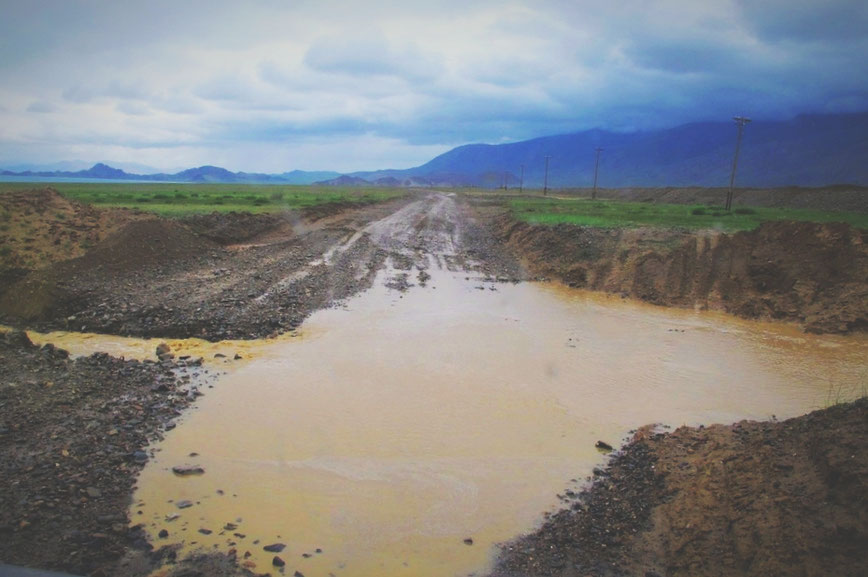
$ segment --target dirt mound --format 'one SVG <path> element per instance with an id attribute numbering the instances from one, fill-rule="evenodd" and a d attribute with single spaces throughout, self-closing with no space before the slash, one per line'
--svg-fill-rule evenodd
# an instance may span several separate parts
<path id="1" fill-rule="evenodd" d="M 286 223 L 284 216 L 277 214 L 257 214 L 232 212 L 228 213 L 214 212 L 210 214 L 194 215 L 183 218 L 182 222 L 194 232 L 201 236 L 223 245 L 234 244 L 249 241 Z"/>
<path id="2" fill-rule="evenodd" d="M 217 244 L 198 236 L 178 222 L 155 218 L 131 221 L 122 229 L 106 238 L 83 256 L 54 264 L 31 273 L 9 287 L 0 297 L 0 314 L 13 321 L 36 322 L 72 314 L 76 301 L 87 299 L 89 294 L 99 290 L 107 278 L 123 276 L 130 282 L 139 275 L 147 274 L 149 270 L 178 266 L 217 248 Z"/>
<path id="3" fill-rule="evenodd" d="M 87 271 L 91 269 L 105 269 L 118 272 L 122 272 L 199 256 L 218 247 L 215 243 L 196 234 L 179 222 L 166 219 L 154 219 L 143 221 L 133 222 L 95 247 L 80 259 L 63 264 L 63 269 L 73 271 Z"/>
<path id="4" fill-rule="evenodd" d="M 52 188 L 9 192 L 0 194 L 0 275 L 15 274 L 15 270 L 31 270 L 41 268 L 53 263 L 83 255 L 87 250 L 124 226 L 127 222 L 151 217 L 138 212 L 119 209 L 100 209 L 68 200 Z"/>
<path id="5" fill-rule="evenodd" d="M 699 575 L 730 577 L 778 575 L 864 575 L 868 567 L 864 553 L 868 548 L 868 509 L 865 498 L 868 487 L 868 398 L 834 407 L 782 422 L 746 422 L 702 428 L 681 428 L 670 434 L 655 434 L 645 429 L 603 470 L 597 470 L 589 488 L 575 497 L 571 507 L 552 516 L 538 531 L 505 546 L 494 571 L 495 576 L 650 576 L 685 577 Z"/>
<path id="6" fill-rule="evenodd" d="M 535 275 L 560 279 L 571 286 L 616 293 L 660 305 L 717 309 L 745 317 L 800 322 L 811 332 L 842 332 L 868 330 L 868 248 L 865 243 L 867 233 L 842 223 L 777 222 L 764 224 L 756 230 L 729 235 L 707 231 L 693 232 L 657 229 L 600 229 L 562 224 L 551 227 L 517 222 L 505 214 L 493 220 L 492 228 L 497 236 L 517 253 Z"/>

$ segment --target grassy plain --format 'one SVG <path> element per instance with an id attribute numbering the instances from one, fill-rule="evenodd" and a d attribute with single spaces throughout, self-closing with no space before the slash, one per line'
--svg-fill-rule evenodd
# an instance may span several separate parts
<path id="1" fill-rule="evenodd" d="M 868 229 L 868 213 L 827 211 L 787 208 L 737 207 L 729 213 L 721 207 L 697 205 L 671 204 L 576 198 L 554 198 L 524 197 L 508 199 L 507 204 L 517 218 L 526 222 L 551 225 L 560 223 L 607 228 L 651 227 L 701 229 L 716 229 L 729 231 L 750 230 L 759 226 L 762 222 L 782 220 L 820 222 L 846 222 L 859 229 Z"/>
<path id="2" fill-rule="evenodd" d="M 365 204 L 402 196 L 406 193 L 404 189 L 384 188 L 365 188 L 316 186 L 227 184 L 153 183 L 36 183 L 0 182 L 0 192 L 50 186 L 69 199 L 98 206 L 134 208 L 167 216 L 180 216 L 197 213 L 243 211 L 255 213 L 272 212 L 296 209 L 327 203 L 344 202 Z"/>

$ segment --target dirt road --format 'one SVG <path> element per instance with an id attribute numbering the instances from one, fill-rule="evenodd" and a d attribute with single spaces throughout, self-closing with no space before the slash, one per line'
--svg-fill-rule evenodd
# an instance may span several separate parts
<path id="1" fill-rule="evenodd" d="M 613 289 L 641 298 L 651 290 L 693 295 L 673 279 L 690 278 L 688 253 L 679 243 L 665 260 L 649 248 L 656 237 L 632 243 L 642 249 L 611 270 L 623 244 L 607 241 L 604 233 L 529 229 L 503 221 L 499 235 L 465 199 L 431 191 L 376 205 L 327 207 L 283 215 L 208 215 L 177 221 L 139 215 L 106 216 L 61 202 L 55 192 L 25 201 L 23 213 L 36 222 L 57 217 L 47 226 L 28 224 L 28 236 L 11 248 L 16 267 L 0 268 L 0 323 L 26 328 L 83 330 L 132 336 L 254 338 L 293 330 L 313 311 L 333 304 L 380 281 L 398 291 L 425 284 L 433 266 L 496 282 L 524 279 L 517 255 L 545 273 L 580 286 L 607 290 L 605 280 L 624 280 Z M 641 437 L 597 475 L 592 487 L 537 533 L 506 546 L 497 575 L 616 575 L 865 574 L 866 534 L 866 403 L 862 401 L 782 423 L 748 423 Z M 139 531 L 128 529 L 128 499 L 149 440 L 157 437 L 188 402 L 187 383 L 177 378 L 179 366 L 168 360 L 156 366 L 98 356 L 74 361 L 52 348 L 37 349 L 18 333 L 0 340 L 4 370 L 0 376 L 0 475 L 7 490 L 0 492 L 0 561 L 104 576 L 148 574 L 148 562 L 138 572 L 120 559 L 132 549 L 148 551 Z M 755 296 L 776 312 L 781 302 L 799 312 L 805 301 L 825 307 L 818 295 L 833 293 L 818 281 L 839 278 L 805 265 L 777 261 L 787 254 L 787 231 L 782 231 L 780 256 L 756 252 L 748 241 L 728 251 L 725 280 L 749 279 Z M 864 260 L 863 235 L 821 227 L 804 234 L 820 262 L 830 266 L 846 256 L 837 243 Z M 176 574 L 243 575 L 231 557 L 192 560 Z M 864 267 L 859 267 L 844 296 L 856 303 L 852 328 L 864 327 Z M 792 279 L 779 271 L 805 271 L 814 278 Z M 783 278 L 793 281 L 783 288 L 767 281 Z M 612 272 L 637 270 L 645 273 L 612 277 Z M 50 250 L 34 251 L 41 238 Z M 706 251 L 716 264 L 721 252 Z M 794 286 L 802 300 L 787 296 Z"/>
<path id="2" fill-rule="evenodd" d="M 289 331 L 298 326 L 310 313 L 366 289 L 388 262 L 397 271 L 389 280 L 390 286 L 403 291 L 414 282 L 424 283 L 428 266 L 466 269 L 490 278 L 520 279 L 519 267 L 484 234 L 464 207 L 454 197 L 435 192 L 359 208 L 338 207 L 334 212 L 271 216 L 229 215 L 193 218 L 181 222 L 158 219 L 137 220 L 101 242 L 83 256 L 31 272 L 0 296 L 0 320 L 8 324 L 45 329 L 64 329 L 134 336 L 199 337 L 210 340 L 257 338 Z"/>

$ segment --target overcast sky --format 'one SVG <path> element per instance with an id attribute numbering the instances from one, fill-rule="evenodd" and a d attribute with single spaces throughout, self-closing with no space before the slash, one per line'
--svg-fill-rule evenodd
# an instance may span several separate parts
<path id="1" fill-rule="evenodd" d="M 234 170 L 280 172 L 296 169 L 351 170 L 414 167 L 455 146 L 473 142 L 500 143 L 597 127 L 625 131 L 666 127 L 699 120 L 726 120 L 738 113 L 758 119 L 784 119 L 806 112 L 868 111 L 868 3 L 863 0 L 525 0 L 327 1 L 0 0 L 0 166 L 23 162 L 45 163 L 66 160 L 137 162 L 163 169 L 215 164 Z"/>

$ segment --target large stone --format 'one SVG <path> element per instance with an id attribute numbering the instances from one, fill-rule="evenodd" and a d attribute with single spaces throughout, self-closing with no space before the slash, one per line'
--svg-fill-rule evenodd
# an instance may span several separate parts
<path id="1" fill-rule="evenodd" d="M 204 474 L 205 470 L 201 466 L 195 465 L 180 465 L 178 466 L 173 466 L 172 469 L 173 473 L 179 476 L 185 476 L 200 475 Z"/>

